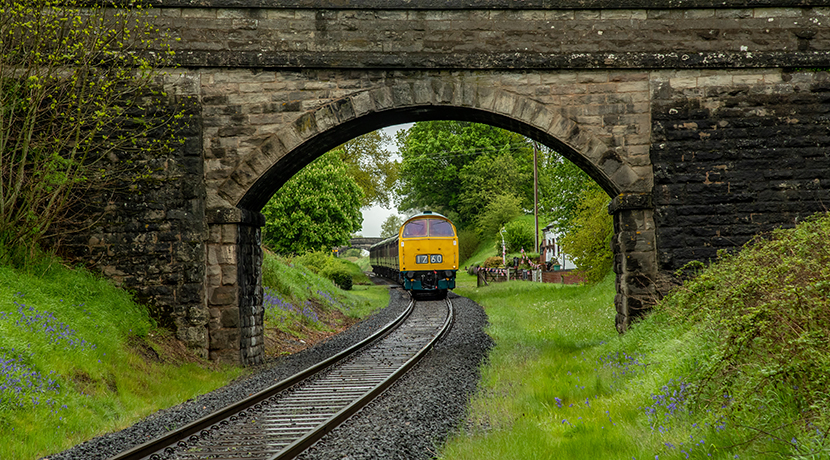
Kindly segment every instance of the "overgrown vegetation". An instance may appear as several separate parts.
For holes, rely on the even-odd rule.
[[[466,431],[444,447],[441,459],[659,459],[813,459],[830,458],[827,381],[830,370],[830,291],[830,216],[826,215],[801,223],[795,230],[780,230],[758,239],[736,255],[726,256],[706,270],[697,267],[697,275],[664,299],[658,308],[620,337],[613,329],[613,279],[610,275],[597,285],[577,287],[518,282],[455,290],[485,305],[496,346],[484,371],[482,388],[473,402]]]
[[[309,339],[324,337],[340,330],[374,311],[387,305],[390,298],[386,286],[374,286],[356,264],[319,252],[314,252],[294,258],[285,258],[266,252],[263,268],[264,301],[266,322],[266,335],[275,341],[275,332],[279,331],[283,338],[295,342],[309,343]],[[332,280],[344,276],[356,284],[347,292],[336,285]],[[271,354],[280,354],[294,349],[282,347],[277,343],[265,350]]]
[[[797,456],[815,454],[816,448],[830,458],[830,441],[826,438],[830,431],[830,379],[830,214],[806,220],[791,230],[777,230],[771,234],[758,237],[744,250],[734,255],[720,253],[720,261],[677,289],[661,304],[660,314],[681,327],[690,327],[712,344],[712,353],[696,367],[690,377],[695,384],[690,392],[692,408],[697,411],[712,410],[710,419],[727,421],[751,451],[773,448]]]
[[[607,211],[607,207],[610,201],[608,195],[598,187],[585,189],[581,195],[576,207],[576,214],[570,219],[564,235],[560,242],[565,251],[572,259],[589,283],[595,283],[601,280],[610,272],[613,261],[613,255],[610,243],[613,236],[613,224],[611,215]]]
[[[243,373],[240,368],[209,365],[196,359],[163,330],[158,329],[149,317],[146,309],[134,303],[129,295],[85,271],[66,269],[55,259],[40,258],[31,262],[26,270],[0,265],[0,440],[0,459],[32,459],[62,450],[97,435],[122,428],[157,410],[171,406],[221,386]]]
[[[0,0],[0,261],[32,255],[42,240],[59,223],[65,226],[84,191],[93,185],[99,188],[116,166],[102,164],[111,154],[122,159],[136,152],[165,152],[176,138],[146,135],[171,120],[155,118],[151,123],[143,114],[160,95],[155,89],[160,72],[154,67],[167,57],[165,53],[146,53],[149,48],[162,49],[166,38],[149,20],[140,6],[105,8],[99,3],[76,0]]]

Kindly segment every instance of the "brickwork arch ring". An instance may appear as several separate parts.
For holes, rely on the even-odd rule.
[[[543,104],[524,95],[465,82],[447,83],[436,79],[379,87],[358,92],[330,102],[303,114],[268,138],[238,164],[227,180],[219,186],[218,194],[232,206],[256,212],[262,208],[275,191],[306,165],[325,152],[355,137],[390,125],[425,120],[450,119],[486,123],[520,133],[551,147],[582,168],[613,198],[621,193],[650,193],[650,178],[640,177],[626,159],[624,149],[609,147],[609,137],[591,131],[563,115],[562,108]]]

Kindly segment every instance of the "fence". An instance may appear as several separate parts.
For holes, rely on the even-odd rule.
[[[523,281],[569,284],[578,284],[585,281],[583,277],[577,272],[573,270],[567,270],[545,271],[541,269],[488,268],[476,267],[477,281],[477,287],[485,286],[492,282]]]

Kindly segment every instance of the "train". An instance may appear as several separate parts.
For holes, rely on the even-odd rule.
[[[459,262],[458,238],[456,228],[448,218],[440,214],[427,211],[407,219],[400,227],[397,235],[386,239],[370,247],[370,263],[375,274],[397,282],[414,295],[427,295],[445,298],[449,289],[455,288],[456,274]]]

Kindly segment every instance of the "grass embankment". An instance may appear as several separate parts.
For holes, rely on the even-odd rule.
[[[196,358],[165,331],[158,329],[148,315],[147,309],[133,302],[128,294],[86,271],[66,269],[59,261],[46,259],[23,270],[0,266],[0,441],[0,459],[7,460],[38,458],[65,449],[97,435],[121,429],[158,410],[172,406],[220,387],[248,371],[240,367],[216,365]],[[353,323],[356,319],[388,304],[388,290],[380,286],[357,285],[347,293],[299,263],[291,267],[286,261],[269,256],[266,260],[264,279],[271,281],[271,299],[282,298],[290,308],[280,309],[267,304],[267,330],[271,340],[270,354],[281,354],[303,348]],[[352,264],[336,265],[352,274],[357,283],[368,283],[368,279]]]
[[[190,356],[173,341],[167,332],[156,328],[144,308],[134,303],[126,293],[83,271],[65,269],[57,261],[47,261],[24,270],[0,267],[0,440],[0,459],[31,459],[67,448],[99,434],[120,429],[153,412],[217,388],[243,373],[241,368],[209,366]]]
[[[620,337],[613,329],[613,278],[609,276],[600,285],[575,287],[518,282],[456,289],[485,306],[491,325],[489,331],[497,343],[483,372],[481,390],[471,403],[469,428],[443,447],[442,459],[659,459],[712,458],[731,459],[830,458],[828,436],[828,381],[830,368],[830,220],[827,216],[800,225],[796,230],[780,231],[703,271],[665,299],[653,314]]]
[[[376,310],[389,304],[388,287],[374,285],[355,263],[331,257],[320,252],[292,258],[282,257],[266,252],[263,264],[263,277],[266,330],[266,354],[273,355],[294,352],[340,331]],[[342,290],[328,278],[338,273],[346,274],[353,280],[351,290]]]

